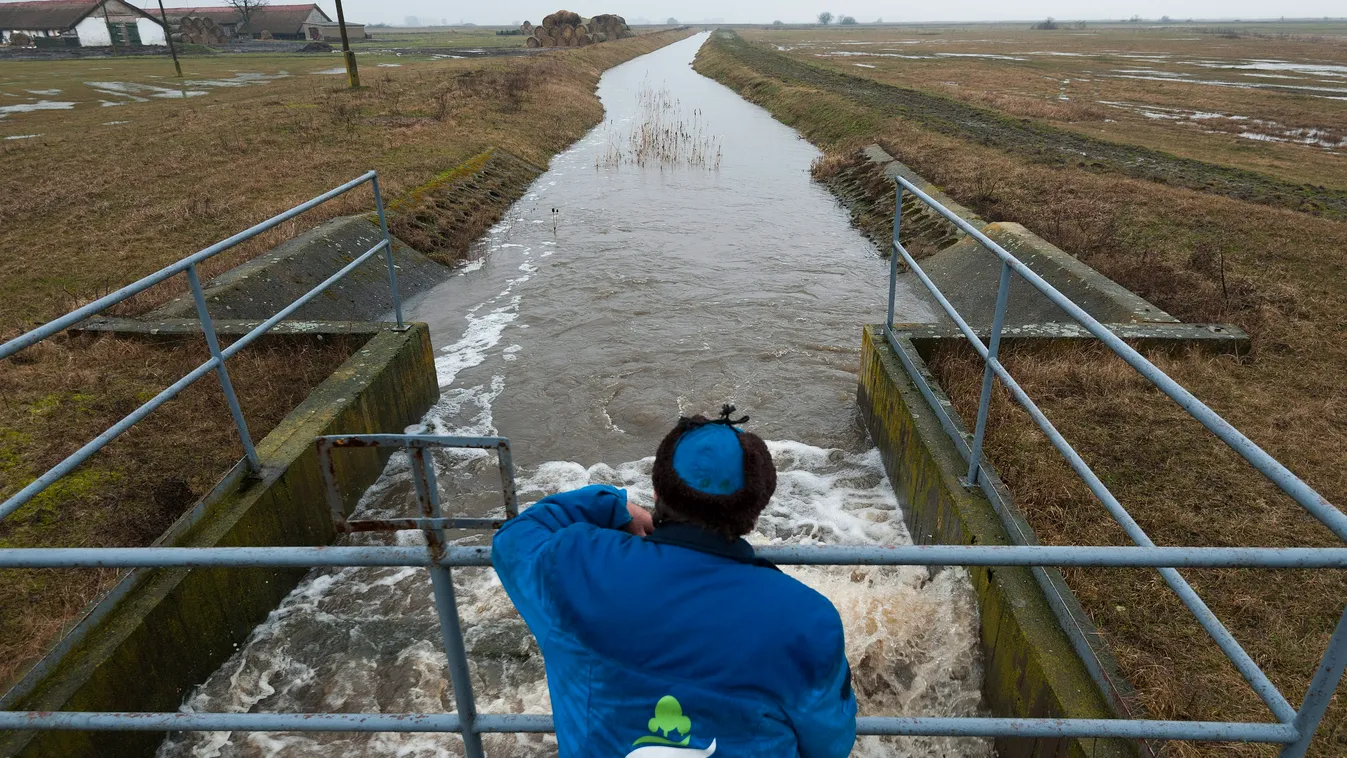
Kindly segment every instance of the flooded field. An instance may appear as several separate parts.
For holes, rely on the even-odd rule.
[[[5,61],[0,64],[0,139],[24,133],[35,111],[83,111],[112,108],[157,100],[200,98],[215,90],[248,87],[263,87],[277,80],[327,74],[346,74],[337,54],[318,53],[309,55],[265,55],[233,54],[210,57],[195,56],[184,60],[185,78],[172,77],[172,66],[166,57],[98,58],[49,61]],[[400,57],[391,52],[386,55],[361,56],[360,62],[371,69],[370,74]],[[429,60],[429,56],[412,56],[407,60]],[[314,84],[331,85],[319,77]],[[134,113],[134,109],[117,113]]]
[[[796,31],[745,30],[743,36],[801,58],[890,84],[916,88],[995,109],[1009,116],[1039,119],[1089,135],[1173,152],[1182,156],[1253,169],[1288,179],[1344,187],[1347,181],[1347,24],[1329,25],[1302,32],[1261,32],[1207,25],[1194,27],[1117,24],[1039,31],[1007,24],[987,27],[843,29]]]

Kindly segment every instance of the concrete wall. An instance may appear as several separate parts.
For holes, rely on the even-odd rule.
[[[967,467],[878,327],[865,328],[858,402],[869,432],[882,453],[887,473],[906,507],[903,514],[914,540],[918,543],[1004,545],[1012,542],[992,506],[980,491],[968,489],[959,482]],[[994,716],[1112,718],[1117,716],[1080,661],[1028,568],[969,568],[981,619],[981,645],[985,660],[984,696]],[[1001,758],[1068,756],[1099,758],[1133,755],[1133,746],[1118,740],[1065,740],[1002,738],[995,742]]]
[[[105,18],[100,13],[96,15],[90,15],[78,23],[75,28],[81,46],[106,46],[111,44],[111,39]]]
[[[6,695],[0,706],[10,710],[176,711],[188,692],[222,664],[306,573],[302,570],[242,569],[175,569],[134,571],[72,632],[65,642]],[[439,396],[428,327],[418,323],[405,332],[380,331],[256,446],[264,466],[259,478],[227,477],[223,486],[186,515],[156,544],[189,546],[324,545],[334,537],[313,439],[321,434],[399,432],[419,420]],[[164,735],[150,732],[31,732],[0,734],[0,756],[151,756]],[[334,459],[349,509],[381,472],[387,456],[372,449],[345,451]]]
[[[384,239],[378,224],[363,216],[334,218],[212,279],[203,287],[213,319],[265,319],[275,314]],[[291,318],[299,320],[381,320],[393,310],[385,257],[377,254],[293,314]],[[446,279],[451,270],[426,257],[394,237],[394,255],[402,301]],[[145,319],[196,318],[195,304],[188,293],[146,314]]]

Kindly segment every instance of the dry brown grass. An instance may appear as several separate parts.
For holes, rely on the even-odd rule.
[[[138,546],[150,543],[243,455],[218,384],[211,378],[198,382],[0,524],[0,547],[60,547]],[[158,345],[108,336],[51,339],[0,364],[0,416],[6,423],[0,434],[0,499],[8,496],[208,357],[203,340],[189,337]],[[90,600],[116,580],[115,571],[0,571],[0,683],[38,655]],[[260,439],[359,346],[359,341],[330,338],[325,342],[254,346],[230,360],[230,372],[254,437]]]
[[[1017,24],[926,30],[888,28],[775,31],[744,30],[744,38],[786,47],[790,56],[854,76],[931,92],[994,109],[1009,116],[1041,120],[1085,134],[1262,172],[1292,181],[1347,187],[1347,145],[1331,151],[1312,145],[1255,141],[1238,135],[1255,132],[1283,140],[1293,130],[1321,130],[1320,138],[1337,141],[1347,117],[1343,92],[1288,89],[1281,91],[1223,86],[1164,79],[1178,76],[1196,81],[1347,89],[1340,76],[1316,76],[1288,70],[1221,69],[1211,64],[1247,65],[1249,59],[1320,65],[1347,65],[1347,25],[1336,23],[1333,35],[1247,34],[1237,42],[1195,30],[1094,24],[1084,31],[1035,32]],[[1208,117],[1192,120],[1158,117],[1166,109],[1238,116],[1233,120]],[[941,56],[921,59],[884,57],[894,55]],[[1143,116],[1137,105],[1152,108],[1151,117]]]
[[[1254,350],[1245,360],[1196,354],[1154,357],[1160,366],[1335,503],[1347,503],[1347,398],[1342,380],[1347,371],[1347,283],[1340,251],[1347,248],[1347,223],[1153,183],[1031,163],[989,148],[922,130],[902,120],[883,119],[829,92],[772,83],[722,57],[713,62],[720,77],[837,154],[823,161],[822,168],[840,172],[854,160],[850,150],[866,141],[878,141],[892,154],[987,219],[1019,222],[1185,321],[1233,321],[1251,334]],[[1158,544],[1174,545],[1332,545],[1334,537],[1112,354],[1084,349],[1059,353],[1012,352],[1005,357],[1011,371]],[[1149,713],[1160,718],[1266,720],[1266,710],[1153,571],[1074,571],[1066,578],[1111,645]],[[1292,703],[1298,703],[1347,599],[1347,578],[1340,572],[1259,572],[1233,570],[1184,572]],[[1125,536],[1022,412],[998,390],[986,449],[1044,542],[1060,544],[1128,544]],[[935,356],[934,369],[966,420],[973,417],[982,370],[968,353],[951,348]],[[1320,756],[1347,755],[1347,701],[1336,699],[1310,752]],[[1276,751],[1259,746],[1170,743],[1174,755],[1268,755]],[[839,131],[828,115],[833,102],[848,110],[851,122],[873,125],[866,130]]]

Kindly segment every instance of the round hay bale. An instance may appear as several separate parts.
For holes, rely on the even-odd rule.
[[[526,40],[526,48],[540,48],[541,44],[537,37],[529,36]]]
[[[546,27],[542,26],[536,26],[533,30],[533,35],[541,41],[542,40],[550,35]]]
[[[575,31],[574,27],[568,24],[560,25],[558,37],[561,40],[569,41],[573,39],[575,35]]]
[[[526,20],[522,24],[520,27],[521,32],[526,35],[532,35],[534,27],[532,23]]]
[[[606,42],[609,39],[606,33],[599,32],[592,35],[593,39],[592,41],[596,43]]]
[[[10,35],[9,41],[9,45],[15,47],[27,47],[33,44],[32,39],[30,36],[22,32],[15,32]]]
[[[543,47],[548,48],[553,48],[558,47],[558,43],[555,37],[548,36],[547,37],[541,38],[540,41]]]
[[[584,35],[588,35],[590,31],[587,26],[583,24],[579,24],[574,27],[575,34],[583,36]]]
[[[582,18],[577,12],[567,11],[567,23],[573,26],[581,24]]]
[[[556,14],[549,14],[543,18],[541,24],[544,28],[549,30],[553,28],[557,25],[557,21]]]
[[[270,40],[274,39],[272,34],[269,30],[265,30],[265,29],[260,32],[259,37],[260,40]]]
[[[588,34],[576,34],[574,39],[576,47],[586,47],[592,43]]]

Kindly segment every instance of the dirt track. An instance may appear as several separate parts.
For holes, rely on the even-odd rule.
[[[964,139],[1048,164],[1071,165],[1102,173],[1114,173],[1333,218],[1347,218],[1347,191],[1306,184],[1295,184],[1254,172],[1181,157],[1151,149],[1097,139],[1029,120],[1002,116],[993,111],[913,89],[897,87],[813,65],[723,32],[710,41],[754,71],[790,86],[804,86],[838,94],[888,117],[903,118],[939,133]]]

